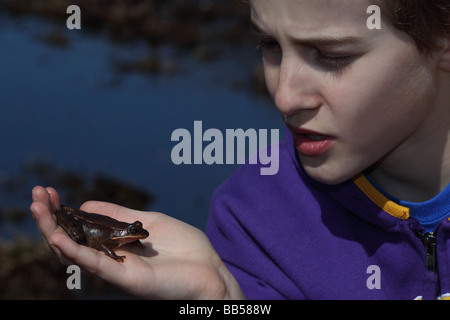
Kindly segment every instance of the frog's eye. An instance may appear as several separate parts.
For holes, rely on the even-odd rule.
[[[139,232],[139,230],[136,226],[132,225],[131,224],[128,228],[128,232],[131,234],[135,234]]]

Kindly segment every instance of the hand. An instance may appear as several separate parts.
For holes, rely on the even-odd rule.
[[[93,201],[87,202],[82,205],[81,210],[110,216],[118,220],[129,222],[139,220],[150,233],[149,237],[141,241],[145,247],[124,246],[113,250],[119,255],[126,255],[125,261],[121,263],[94,249],[80,245],[73,241],[57,223],[53,214],[60,205],[60,200],[56,191],[52,188],[35,187],[32,192],[33,202],[30,209],[40,231],[50,250],[59,256],[60,260],[67,264],[75,264],[88,271],[134,295],[145,298],[156,299],[234,299],[245,298],[236,281],[212,247],[206,235],[201,231],[187,224],[163,214],[154,212],[142,212],[109,203]]]

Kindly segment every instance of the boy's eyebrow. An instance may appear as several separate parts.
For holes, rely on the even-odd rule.
[[[360,37],[355,36],[333,37],[322,36],[318,37],[314,37],[302,39],[298,38],[294,38],[293,41],[298,44],[307,46],[320,47],[333,46],[351,44],[356,44],[360,43],[364,41],[364,39]],[[256,34],[260,36],[267,36],[267,33],[260,28],[257,23],[251,19],[250,22],[253,29]]]

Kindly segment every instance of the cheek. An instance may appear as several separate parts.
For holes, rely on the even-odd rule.
[[[422,119],[424,119],[428,109],[428,104],[432,98],[433,92],[431,78],[427,68],[413,55],[400,55],[390,60],[367,65],[371,66],[358,73],[356,69],[346,80],[341,81],[335,90],[336,104],[330,108],[341,132],[347,135],[348,139],[360,138],[355,140],[361,144],[367,144],[363,137],[370,140],[375,139],[381,144],[391,144],[398,143],[414,130]],[[408,121],[404,121],[407,116]]]

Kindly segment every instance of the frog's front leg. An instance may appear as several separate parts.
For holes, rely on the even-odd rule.
[[[127,244],[128,246],[138,248],[145,248],[145,246],[141,241],[137,240],[132,242],[131,242]]]
[[[126,256],[120,256],[116,255],[114,251],[106,246],[107,245],[102,244],[101,246],[100,244],[100,249],[105,252],[108,256],[114,259],[119,262],[124,262],[124,258],[126,258]]]

